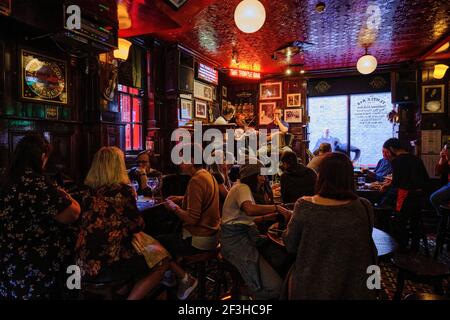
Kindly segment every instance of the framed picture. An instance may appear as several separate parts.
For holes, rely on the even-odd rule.
[[[282,97],[282,82],[266,82],[268,83],[264,83],[260,84],[260,100],[268,100],[281,99]]]
[[[263,102],[259,104],[259,124],[261,125],[265,125],[269,124],[273,122],[274,116],[274,111],[276,108],[276,102]]]
[[[285,109],[284,112],[284,120],[288,123],[301,123],[302,121],[302,109],[300,108],[296,108],[298,109]]]
[[[444,109],[445,85],[429,85],[425,86],[422,86],[422,113],[444,113]]]
[[[21,99],[29,101],[62,104],[66,105],[68,102],[67,63],[65,61],[45,56],[26,50],[21,50]]]
[[[198,81],[194,81],[194,97],[199,99],[209,101],[213,101],[213,87],[211,86],[206,85]]]
[[[195,117],[197,118],[201,118],[206,119],[207,117],[207,103],[203,101],[196,100],[195,103]]]
[[[287,107],[296,107],[301,106],[301,94],[299,93],[297,94],[287,94],[287,104],[286,102]]]
[[[227,97],[227,87],[223,86],[222,87],[222,97],[225,98]]]
[[[183,6],[187,1],[188,0],[166,0],[166,1],[170,6],[176,10],[177,10]]]
[[[191,100],[181,99],[180,106],[180,117],[181,119],[190,120],[192,119],[192,113],[193,115],[192,108],[192,102]]]

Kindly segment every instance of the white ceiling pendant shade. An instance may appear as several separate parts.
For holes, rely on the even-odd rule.
[[[368,54],[366,48],[366,54],[359,58],[356,66],[358,71],[362,74],[369,74],[375,71],[377,67],[377,59],[373,56]]]
[[[236,8],[234,14],[234,19],[237,26],[242,32],[247,33],[253,33],[259,30],[264,25],[266,17],[266,13],[265,9],[263,5],[260,1],[256,0],[242,0]]]

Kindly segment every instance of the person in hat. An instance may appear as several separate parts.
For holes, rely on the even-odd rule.
[[[264,244],[264,238],[259,233],[256,226],[256,222],[261,222],[271,219],[276,221],[278,214],[287,222],[290,218],[291,211],[277,205],[257,205],[251,192],[256,192],[265,181],[265,176],[261,175],[262,164],[256,159],[251,159],[245,164],[240,167],[240,182],[234,185],[229,192],[224,204],[221,223],[221,246],[222,253],[226,259],[236,267],[245,281],[249,289],[256,299],[275,299],[279,297],[282,284],[282,280],[280,276],[264,257],[260,254],[261,245]]]

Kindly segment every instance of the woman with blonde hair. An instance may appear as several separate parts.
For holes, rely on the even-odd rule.
[[[186,273],[174,263],[167,258],[163,260],[151,269],[147,265],[145,258],[136,251],[132,243],[134,235],[144,229],[145,224],[137,208],[134,189],[130,185],[125,165],[123,152],[117,147],[103,147],[96,153],[91,167],[85,180],[85,184],[89,187],[89,192],[83,197],[82,206],[84,210],[81,217],[80,232],[76,246],[77,256],[77,264],[81,269],[83,280],[92,282],[105,281],[131,281],[135,284],[127,299],[142,299],[160,283],[166,270],[170,267],[182,281],[178,289],[184,291],[178,296],[185,298],[190,294],[197,284],[197,280]]]

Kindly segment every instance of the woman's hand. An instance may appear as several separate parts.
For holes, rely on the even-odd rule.
[[[170,196],[166,198],[166,200],[174,202],[176,204],[180,205],[182,202],[184,198],[184,196]]]
[[[281,206],[277,205],[277,212],[283,216],[286,222],[287,222],[291,219],[292,213],[293,212]]]
[[[180,207],[171,200],[168,200],[163,203],[165,208],[170,211],[173,212],[174,212]]]

